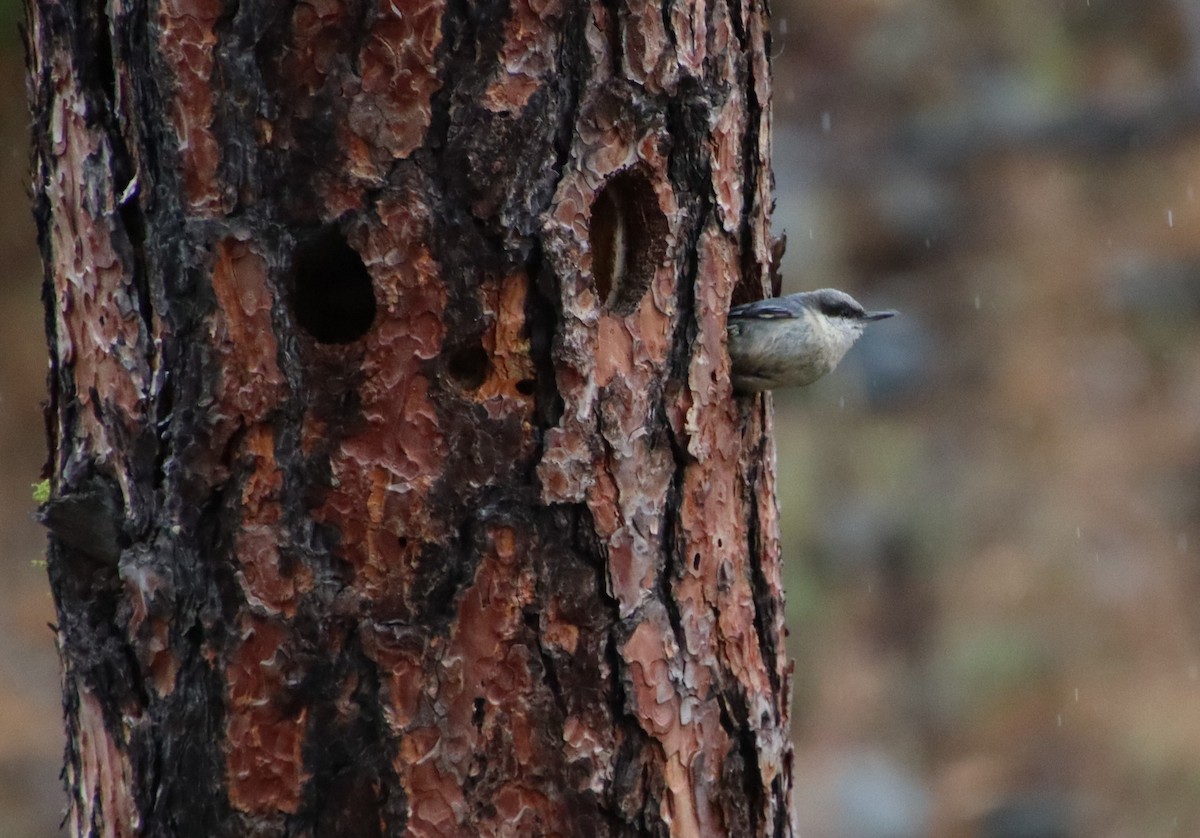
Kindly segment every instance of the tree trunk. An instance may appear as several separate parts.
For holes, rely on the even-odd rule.
[[[68,824],[76,835],[790,835],[790,748],[769,400],[732,397],[722,335],[730,301],[762,297],[771,264],[767,10],[753,0],[686,4],[533,2],[166,0],[161,4],[31,0],[27,35],[35,135],[34,173],[50,351],[49,573],[58,613],[67,737]]]

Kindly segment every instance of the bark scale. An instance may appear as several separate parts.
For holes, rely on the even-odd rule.
[[[687,3],[411,0],[38,2],[29,4],[27,35],[34,125],[34,183],[50,347],[49,565],[63,669],[69,825],[76,835],[790,835],[790,748],[769,401],[732,398],[723,341],[729,303],[763,296],[771,268],[767,10],[755,0]]]

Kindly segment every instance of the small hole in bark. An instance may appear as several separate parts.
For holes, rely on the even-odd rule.
[[[515,387],[518,393],[525,396],[530,396],[534,394],[536,387],[536,382],[532,379],[521,379],[516,383]]]
[[[488,376],[490,364],[487,352],[478,343],[454,349],[450,355],[447,365],[447,370],[452,379],[464,390],[473,390],[481,386]]]
[[[693,566],[694,570],[699,570],[700,565],[701,561],[701,557],[700,553],[695,553],[693,559]]]
[[[297,247],[293,259],[290,279],[292,308],[298,324],[318,342],[334,344],[350,343],[362,337],[373,323],[376,312],[376,303],[371,277],[359,255],[336,228],[328,228]]]
[[[607,309],[623,316],[633,311],[648,288],[664,256],[668,230],[667,219],[660,209],[651,181],[644,169],[634,168],[616,174],[602,186],[593,205],[588,238],[592,255],[592,272],[597,294]]]
[[[475,697],[473,705],[473,710],[472,723],[476,728],[480,728],[484,719],[485,701],[482,697]]]

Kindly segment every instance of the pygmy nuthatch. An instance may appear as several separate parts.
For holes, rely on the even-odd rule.
[[[894,316],[894,311],[868,312],[848,294],[834,289],[820,289],[736,306],[730,310],[727,322],[727,338],[733,388],[737,393],[752,393],[777,388],[808,385],[833,370],[862,334],[868,323]]]

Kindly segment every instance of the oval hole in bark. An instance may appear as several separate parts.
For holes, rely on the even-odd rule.
[[[349,344],[365,335],[373,323],[376,312],[376,301],[371,277],[358,253],[351,247],[338,228],[330,227],[298,246],[293,257],[290,279],[292,310],[299,325],[319,343]]]
[[[490,365],[488,355],[482,346],[476,343],[457,348],[452,351],[447,362],[447,371],[452,379],[464,390],[474,390],[481,386],[488,376]]]
[[[589,232],[589,240],[592,256],[592,271],[597,294],[607,309],[620,316],[633,312],[648,288],[664,256],[668,230],[667,219],[660,209],[649,177],[642,168],[633,168],[617,173],[602,186],[593,204]]]

